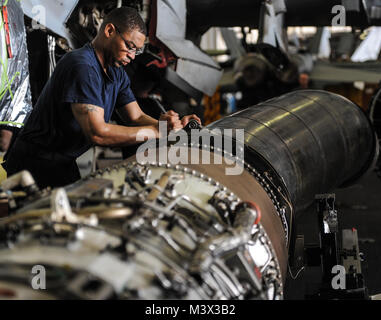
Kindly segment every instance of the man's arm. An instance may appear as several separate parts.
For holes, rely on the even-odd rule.
[[[133,122],[135,124],[144,126],[145,125],[158,125],[158,121],[143,112],[140,107],[136,101],[135,101],[121,108],[117,109],[117,112],[124,122],[127,123]],[[201,120],[194,114],[186,116],[181,119],[181,124],[178,123],[178,114],[171,110],[171,111],[161,115],[159,121],[167,121],[168,127],[168,131],[174,130],[178,130],[183,128],[193,119],[197,121],[201,126]]]
[[[88,140],[92,143],[99,146],[118,147],[133,145],[138,144],[137,135],[141,130],[146,129],[145,140],[159,138],[158,121],[154,120],[155,124],[146,125],[137,127],[129,127],[109,124],[104,121],[104,109],[100,107],[88,104],[72,104],[72,110],[74,116]],[[136,119],[135,116],[131,119],[134,123],[137,119],[139,122],[139,115]]]
[[[117,112],[122,119],[127,125],[132,123],[141,126],[151,126],[153,125],[158,127],[158,120],[155,119],[144,113],[136,101],[128,104],[121,108],[117,109]],[[179,118],[179,114],[171,110],[166,113],[161,115],[159,121],[167,121],[167,128],[168,132],[175,130],[179,130],[183,128],[183,122]]]
[[[151,125],[158,125],[158,120],[155,119],[144,113],[136,101],[135,101],[116,110],[118,114],[122,119],[125,123],[129,123],[133,122],[134,124],[142,126]]]

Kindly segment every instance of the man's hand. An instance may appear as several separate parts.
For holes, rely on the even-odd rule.
[[[183,119],[181,121],[183,128],[193,119],[197,121],[200,125],[202,125],[201,121],[197,116],[193,114],[194,115],[190,115],[183,117]]]
[[[179,130],[183,128],[182,123],[179,118],[179,115],[175,112],[171,110],[166,113],[161,115],[159,121],[166,121],[167,123],[167,128],[168,132],[172,131],[173,130]]]

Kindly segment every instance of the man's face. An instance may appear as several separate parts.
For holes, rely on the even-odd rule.
[[[128,33],[120,33],[118,29],[115,29],[115,32],[112,38],[109,55],[108,64],[112,66],[117,67],[125,66],[135,59],[136,51],[137,50],[143,47],[146,39],[145,35],[138,30],[134,30]]]

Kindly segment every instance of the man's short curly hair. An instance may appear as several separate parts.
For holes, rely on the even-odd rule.
[[[107,14],[101,26],[101,30],[104,30],[107,24],[111,23],[115,25],[122,33],[126,32],[128,33],[137,30],[145,35],[147,34],[147,28],[144,21],[137,10],[133,8],[129,7],[121,7],[113,10]]]

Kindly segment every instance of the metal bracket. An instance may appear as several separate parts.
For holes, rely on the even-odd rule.
[[[339,264],[339,259],[337,241],[337,233],[338,227],[337,212],[334,206],[335,198],[335,194],[320,194],[315,197],[317,204],[318,220],[320,243],[321,255],[323,271],[323,278],[327,280],[332,278],[331,270],[334,266]]]
[[[52,191],[51,202],[51,207],[52,211],[51,218],[54,222],[64,222],[76,224],[81,223],[85,223],[92,226],[96,226],[98,224],[98,220],[96,216],[92,215],[88,218],[82,218],[78,216],[72,212],[69,200],[66,193],[65,189],[60,188]]]
[[[314,246],[309,248],[305,248],[308,266],[316,266],[321,265],[322,269],[322,281],[318,288],[317,292],[311,295],[306,295],[307,299],[368,299],[369,297],[361,272],[361,255],[359,251],[357,229],[343,230],[342,233],[341,246],[338,240],[339,231],[337,213],[335,209],[335,194],[320,194],[315,197],[317,205],[320,242],[320,246]],[[340,266],[345,268],[345,283],[344,288],[335,289],[332,284],[335,276],[334,269],[335,266]]]
[[[271,45],[275,47],[281,48],[285,52],[289,51],[288,50],[287,40],[283,29],[286,10],[286,6],[284,0],[275,0],[271,1],[263,1],[260,13],[259,34],[258,43],[266,43]]]

